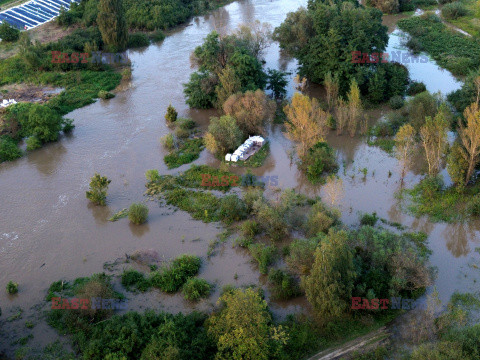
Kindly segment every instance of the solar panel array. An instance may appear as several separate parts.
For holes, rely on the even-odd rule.
[[[69,9],[72,2],[76,2],[76,0],[32,0],[19,6],[8,9],[4,11],[0,12],[0,22],[7,22],[18,29],[25,30],[33,28],[49,21],[58,16],[61,8]]]

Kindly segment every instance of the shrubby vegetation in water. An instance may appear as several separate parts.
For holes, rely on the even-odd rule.
[[[480,43],[474,38],[468,37],[450,29],[436,16],[430,15],[417,16],[403,19],[398,22],[399,27],[410,34],[412,38],[417,40],[421,46],[420,50],[428,52],[436,61],[439,65],[449,70],[455,75],[468,75],[469,71],[478,69],[480,65]]]
[[[355,63],[352,57],[354,52],[366,53],[370,54],[384,51],[388,40],[387,29],[382,23],[382,15],[380,11],[370,8],[365,8],[352,2],[342,2],[329,4],[322,1],[310,1],[307,9],[303,8],[295,12],[288,14],[287,19],[275,30],[274,39],[278,40],[283,50],[298,59],[300,66],[300,75],[316,83],[322,83],[328,78],[328,74],[334,75],[338,78],[339,94],[343,96],[348,92],[351,81],[355,78],[362,93],[366,95],[370,94],[372,103],[388,100],[391,96],[404,94],[408,80],[408,71],[402,65],[393,63],[381,64]],[[378,98],[372,94],[382,94]]]

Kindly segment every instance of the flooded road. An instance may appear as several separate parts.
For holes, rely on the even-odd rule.
[[[217,255],[207,259],[208,243],[224,230],[217,224],[206,224],[194,220],[186,213],[161,207],[155,202],[147,202],[150,209],[148,224],[134,227],[125,219],[112,223],[107,220],[117,211],[144,199],[145,170],[158,169],[162,174],[187,170],[191,165],[168,171],[163,161],[165,153],[158,140],[169,131],[163,118],[170,102],[183,117],[191,117],[202,126],[206,126],[213,111],[189,110],[184,101],[182,83],[188,82],[191,71],[189,55],[212,30],[223,32],[235,30],[240,24],[258,20],[278,26],[289,13],[308,1],[272,0],[247,0],[233,3],[206,16],[193,19],[190,24],[172,33],[162,43],[128,54],[133,63],[133,78],[130,86],[111,100],[98,102],[73,112],[66,117],[76,120],[73,134],[13,162],[0,164],[0,286],[4,288],[9,279],[19,283],[19,294],[12,297],[0,289],[0,306],[6,316],[18,306],[31,313],[37,311],[31,307],[42,301],[50,284],[58,279],[71,279],[103,271],[103,264],[139,249],[154,249],[166,260],[184,253],[198,254],[204,260],[200,276],[217,285],[215,293],[201,308],[209,308],[216,300],[223,284],[247,285],[264,281],[246,253],[231,247],[230,243],[220,246]],[[338,136],[332,133],[327,141],[337,149],[345,194],[338,205],[342,211],[342,220],[348,225],[358,223],[359,212],[376,212],[380,217],[410,226],[413,230],[427,232],[433,253],[431,260],[440,272],[435,284],[443,302],[456,290],[471,291],[479,286],[474,283],[479,274],[471,265],[472,261],[479,262],[475,247],[480,246],[480,224],[476,222],[452,225],[431,223],[426,219],[415,219],[401,212],[394,194],[400,185],[397,160],[378,149],[367,146],[364,138],[351,138],[346,135]],[[293,187],[309,195],[325,195],[320,187],[310,185],[290,159],[292,143],[282,135],[281,126],[275,125],[270,129],[271,154],[263,167],[252,170],[256,175],[276,175],[282,188]],[[409,64],[413,79],[425,82],[429,90],[446,93],[460,86],[446,70],[416,70],[417,64]],[[172,296],[153,291],[143,303],[135,300],[128,304],[131,311],[151,306],[174,312],[188,310],[189,306],[180,294]],[[96,171],[112,179],[105,207],[90,206],[84,196],[90,178]],[[278,45],[274,44],[265,52],[266,66],[295,73],[296,62],[280,56]],[[275,314],[301,310],[305,303],[272,304]],[[205,151],[196,162],[218,166],[218,161]],[[409,173],[405,184],[409,187],[421,178],[417,173]],[[44,334],[42,326],[35,333],[35,341]],[[369,169],[366,178],[359,170],[363,168]],[[289,96],[294,91],[290,85]]]

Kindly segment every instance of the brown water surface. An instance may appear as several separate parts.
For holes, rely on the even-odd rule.
[[[154,249],[166,260],[184,253],[195,253],[204,260],[200,276],[217,285],[214,296],[199,305],[201,309],[209,309],[216,300],[223,284],[249,285],[264,281],[246,253],[233,248],[230,243],[218,247],[216,256],[207,259],[208,243],[223,229],[217,224],[207,224],[192,220],[188,214],[159,206],[156,202],[148,202],[150,213],[148,223],[142,226],[133,226],[125,219],[113,223],[106,220],[115,212],[144,199],[145,170],[156,168],[162,173],[174,173],[188,169],[189,165],[169,171],[163,162],[164,151],[158,139],[169,132],[163,117],[169,104],[175,105],[181,116],[191,117],[204,128],[214,111],[189,110],[184,101],[181,84],[187,82],[191,71],[189,55],[213,29],[222,32],[234,30],[238,25],[258,20],[278,26],[288,13],[306,4],[306,0],[246,0],[233,3],[206,16],[194,18],[190,24],[172,33],[162,43],[128,54],[133,63],[132,85],[109,101],[102,100],[67,115],[75,120],[76,127],[73,134],[13,162],[0,164],[0,305],[6,318],[18,306],[25,310],[24,320],[38,311],[33,305],[41,303],[50,284],[59,279],[71,279],[103,271],[103,265],[137,249]],[[338,205],[342,211],[342,220],[348,225],[357,224],[359,213],[376,211],[380,217],[410,226],[415,230],[427,232],[433,253],[431,263],[438,267],[439,275],[435,283],[442,301],[446,301],[455,290],[467,291],[478,290],[478,271],[469,265],[480,256],[472,251],[480,244],[480,222],[452,225],[431,223],[427,218],[415,219],[401,212],[395,194],[400,186],[397,161],[379,149],[367,146],[364,138],[331,135],[327,141],[337,149],[345,193]],[[309,195],[324,195],[320,186],[312,186],[299,171],[289,156],[293,144],[283,136],[281,126],[275,125],[270,129],[271,154],[263,167],[253,170],[256,175],[277,175],[281,189],[293,187]],[[131,310],[154,307],[172,311],[188,311],[192,307],[179,295],[169,296],[155,291],[143,298],[134,297],[128,305]],[[107,207],[90,206],[84,196],[90,178],[96,171],[111,178]],[[429,69],[412,73],[432,91],[448,92],[458,85],[447,71]],[[295,73],[296,61],[280,56],[278,44],[273,44],[265,53],[267,67],[281,69]],[[303,300],[285,303],[272,303],[274,313],[280,316],[306,308]],[[52,340],[52,332],[42,325],[35,330],[34,344],[43,344]],[[19,295],[10,297],[2,289],[10,279],[19,282]],[[22,332],[24,319],[13,323],[2,323],[4,334],[12,330]],[[205,151],[196,162],[218,166],[218,161]],[[405,186],[410,186],[420,179],[418,172],[408,174]],[[0,352],[9,347],[9,341],[0,341]],[[366,177],[359,171],[363,168],[369,169]],[[289,95],[293,94],[293,86],[289,86]],[[387,110],[379,109],[378,117]]]

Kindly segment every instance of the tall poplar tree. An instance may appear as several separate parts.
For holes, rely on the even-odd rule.
[[[104,42],[107,48],[111,51],[124,51],[127,46],[128,32],[124,9],[122,0],[100,0],[98,7],[99,11],[97,18],[97,22]]]

